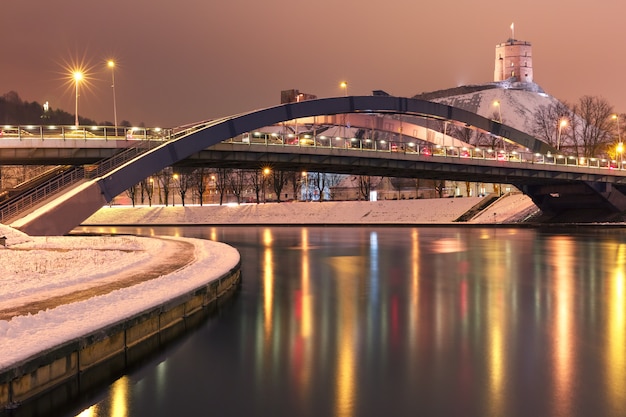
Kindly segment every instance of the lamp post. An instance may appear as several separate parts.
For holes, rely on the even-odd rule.
[[[619,156],[619,161],[620,167],[621,169],[622,162],[622,158],[623,146],[621,138],[620,126],[619,119],[619,115],[615,114],[611,117],[616,120],[617,125],[618,137],[618,143],[616,148],[616,152],[617,152]]]
[[[75,126],[77,127],[79,126],[78,107],[79,87],[79,83],[83,78],[83,73],[79,71],[75,71],[72,75],[75,82]]]
[[[266,202],[266,178],[268,174],[269,176],[270,170],[269,168],[268,168],[264,168],[263,171],[263,199],[264,205]]]
[[[499,120],[498,120],[501,125],[502,123],[501,105],[500,101],[496,100],[497,101],[494,101],[493,105],[497,107],[498,111]],[[506,145],[503,137],[501,137],[502,139],[503,151],[506,151]]]
[[[557,145],[557,150],[560,150],[560,143],[561,139],[562,129],[567,126],[567,120],[563,119],[561,119],[558,126]]]
[[[343,90],[344,88],[344,96],[348,96],[348,83],[346,81],[342,81],[340,84],[340,86]]]
[[[115,79],[114,75],[115,63],[112,59],[107,62],[107,67],[111,68],[112,80],[112,85],[111,85],[113,93],[113,101],[114,119],[115,131],[115,135],[116,137],[118,132],[117,129],[118,124],[117,117],[116,103],[115,84]]]

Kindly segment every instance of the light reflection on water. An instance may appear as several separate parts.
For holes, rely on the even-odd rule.
[[[223,415],[313,416],[324,415],[341,417],[390,415],[461,416],[626,416],[626,237],[618,230],[584,230],[566,234],[524,229],[429,228],[215,228],[211,227],[155,228],[140,228],[145,235],[166,234],[208,238],[232,244],[242,253],[244,283],[237,301],[158,362],[124,377],[130,382],[112,384],[106,397],[84,412],[97,417],[120,415],[172,415],[182,403],[195,414],[203,414],[209,404]],[[189,371],[200,380],[189,382]],[[139,230],[116,228],[117,233]]]

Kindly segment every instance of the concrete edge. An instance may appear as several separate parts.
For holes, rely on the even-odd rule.
[[[91,375],[98,373],[92,371],[99,367],[105,367],[112,361],[117,361],[119,370],[123,370],[177,337],[193,326],[196,317],[216,306],[221,299],[230,297],[241,282],[241,259],[236,266],[221,276],[189,292],[93,332],[44,351],[0,371],[0,410],[15,409],[64,384],[75,382],[77,386],[69,389],[75,391],[81,391],[81,385],[94,385],[93,378],[82,378],[88,370]]]

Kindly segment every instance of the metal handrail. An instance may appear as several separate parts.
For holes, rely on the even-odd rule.
[[[82,166],[75,167],[46,182],[35,188],[22,194],[15,198],[0,204],[0,223],[4,223],[8,220],[15,218],[25,211],[30,209],[60,191],[85,179],[91,179],[99,177],[109,172],[134,158],[152,148],[153,141],[140,141],[137,146],[126,148],[121,152],[96,164],[92,165],[87,169]]]

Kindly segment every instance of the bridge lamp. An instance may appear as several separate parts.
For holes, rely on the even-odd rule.
[[[112,59],[107,61],[107,66],[111,69],[112,79],[112,86],[111,84],[113,95],[113,104],[114,118],[115,132],[115,136],[117,136],[117,128],[118,124],[117,117],[116,103],[115,84],[115,79],[114,75],[115,63]]]
[[[618,137],[618,144],[616,149],[618,154],[619,154],[619,160],[621,166],[622,160],[622,156],[621,156],[623,149],[623,144],[622,144],[620,128],[619,117],[616,113],[611,117],[616,121],[617,125]]]
[[[622,153],[624,149],[623,143],[621,142],[619,142],[616,148],[616,151],[619,157],[618,159],[620,164],[620,168],[623,168],[622,163]]]
[[[80,81],[84,80],[83,79],[83,73],[80,71],[75,71],[71,74],[75,82],[75,126],[77,127],[79,126],[78,109],[79,86]]]
[[[560,143],[561,139],[562,129],[568,125],[567,120],[563,119],[561,119],[558,126],[557,145],[557,150],[560,150]]]

